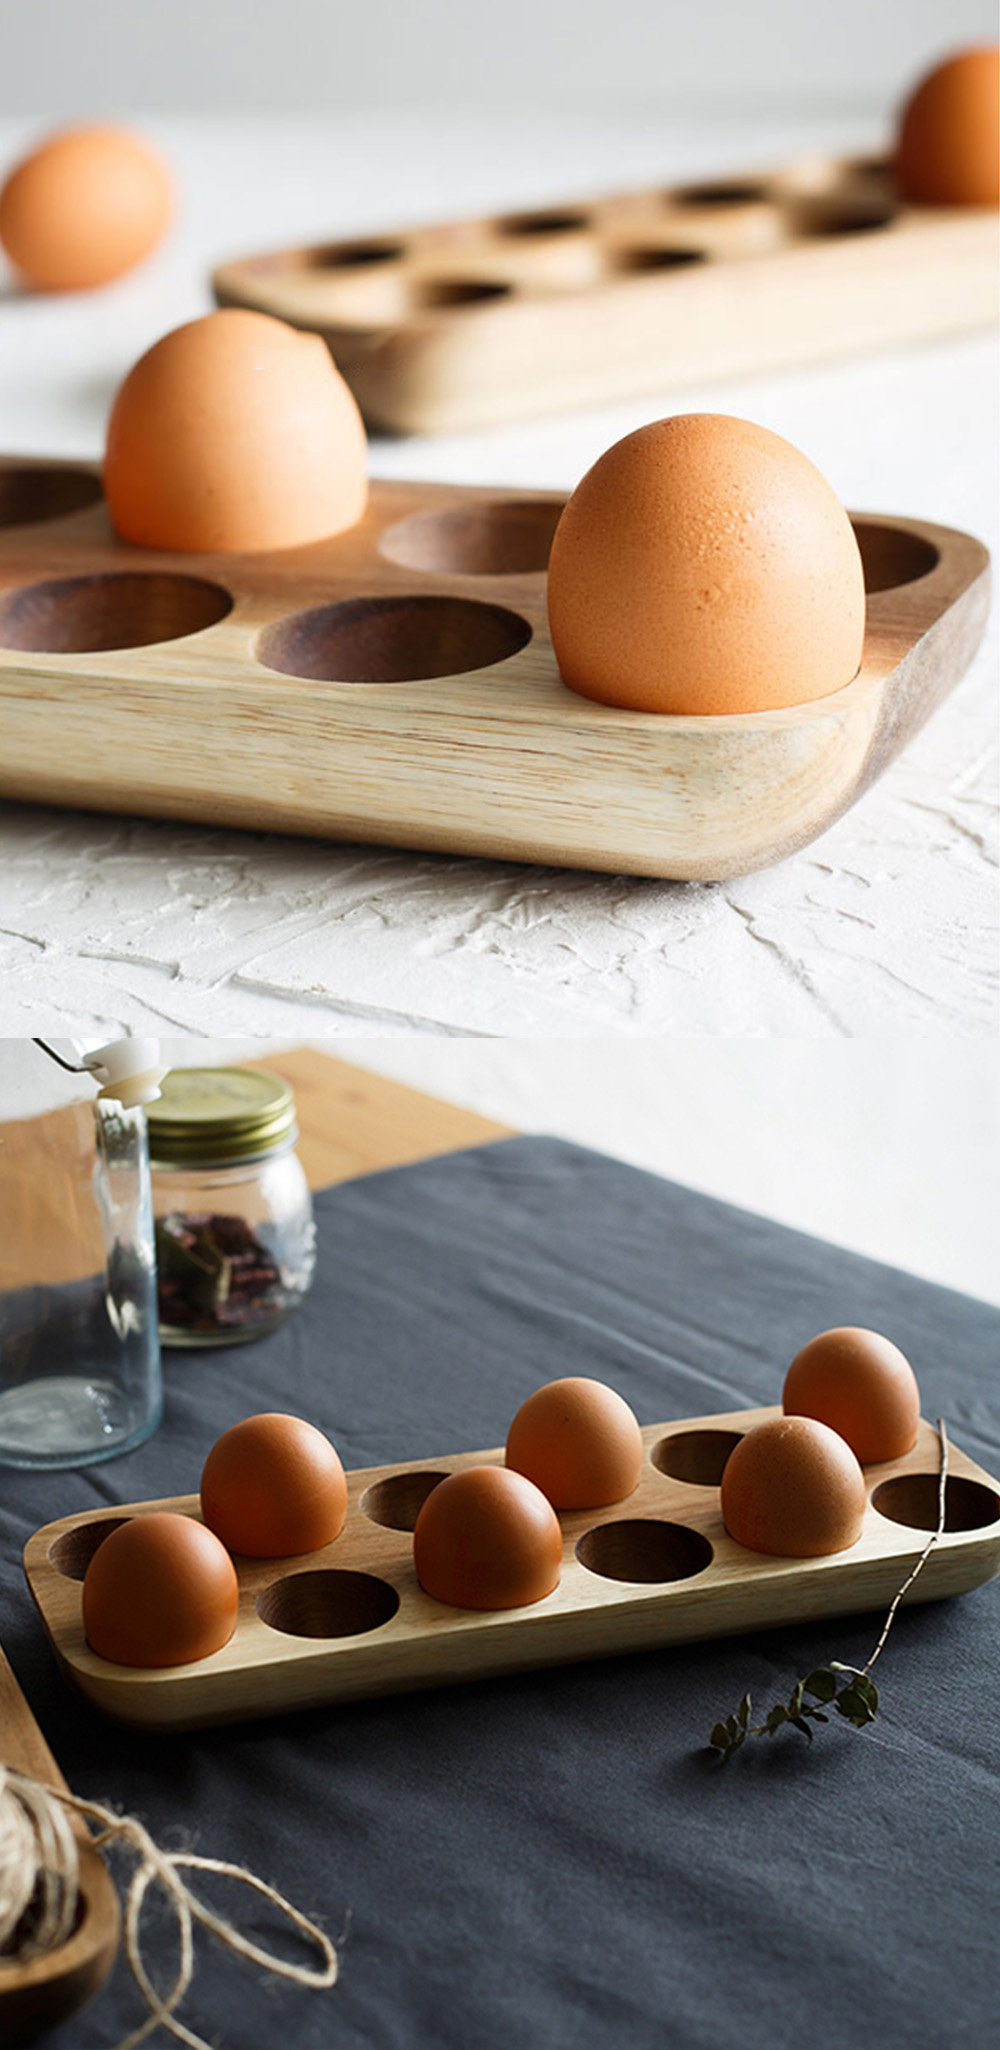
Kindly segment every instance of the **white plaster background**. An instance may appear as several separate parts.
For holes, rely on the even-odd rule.
[[[996,1028],[996,619],[987,644],[962,684],[878,786],[814,845],[778,868],[724,886],[676,885],[10,805],[0,826],[0,1031],[138,1030],[355,1035],[803,1034],[824,1040],[880,1032],[987,1034]],[[161,118],[144,123],[175,165],[185,199],[173,241],[145,270],[105,293],[51,301],[8,296],[1,309],[5,370],[0,401],[0,445],[13,452],[99,454],[107,406],[122,371],[160,332],[206,307],[209,262],[245,248],[502,205],[516,206],[620,184],[754,167],[809,147],[879,147],[889,120],[861,104],[855,113],[707,111],[664,119],[570,114],[338,113],[336,118]],[[570,488],[602,449],[632,427],[667,410],[709,408],[752,416],[802,446],[852,507],[921,514],[996,540],[996,351],[988,334],[830,365],[646,396],[625,406],[517,424],[500,432],[373,445],[374,473]],[[22,119],[0,127],[2,157],[11,159],[38,125]]]

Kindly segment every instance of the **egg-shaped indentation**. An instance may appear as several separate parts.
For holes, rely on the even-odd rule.
[[[727,180],[698,183],[673,190],[667,196],[671,204],[693,208],[726,208],[758,203],[769,198],[769,188],[764,182]]]
[[[26,652],[49,653],[86,653],[144,646],[183,638],[216,624],[232,610],[233,598],[221,585],[197,578],[161,572],[128,572],[49,580],[15,588],[0,603],[0,646]]]
[[[608,254],[607,267],[610,272],[626,276],[684,268],[707,261],[707,252],[701,249],[645,243],[634,245],[623,245]]]
[[[513,214],[500,218],[493,224],[496,232],[515,238],[529,238],[565,235],[587,229],[592,223],[588,211],[581,209],[548,209]]]
[[[387,559],[417,571],[461,575],[494,576],[545,572],[552,541],[565,501],[489,500],[478,504],[450,507],[419,513],[393,525],[380,537],[379,552]]]
[[[389,265],[401,260],[405,252],[405,243],[399,240],[379,239],[357,239],[311,248],[298,260],[311,268],[330,270],[345,270]]]
[[[390,1475],[366,1489],[360,1499],[360,1510],[372,1521],[389,1529],[412,1532],[423,1504],[436,1485],[448,1476],[445,1471],[414,1470]]]
[[[415,283],[411,296],[412,307],[417,311],[455,310],[480,306],[511,296],[515,288],[509,280],[464,277],[426,277]]]
[[[892,1522],[923,1531],[935,1531],[938,1525],[940,1480],[938,1473],[904,1473],[883,1481],[873,1492],[872,1505],[878,1513]],[[1000,1496],[995,1489],[964,1476],[950,1475],[946,1479],[944,1529],[948,1532],[972,1531],[986,1527],[1000,1519]]]
[[[819,195],[804,199],[787,201],[784,210],[786,225],[791,234],[798,239],[836,238],[873,232],[889,227],[895,217],[896,208],[883,202],[861,199],[853,201],[840,196]]]
[[[868,596],[911,583],[929,574],[939,564],[939,550],[925,538],[895,526],[854,518],[852,524],[862,561],[865,589]]]
[[[82,1581],[92,1558],[100,1546],[111,1533],[121,1528],[128,1519],[123,1517],[107,1517],[80,1524],[62,1532],[53,1540],[48,1552],[48,1563],[67,1579]]]
[[[277,621],[260,635],[256,651],[259,662],[271,670],[298,677],[351,683],[398,682],[459,675],[500,663],[519,651],[530,640],[532,629],[526,620],[504,608],[466,599],[403,595],[394,598],[363,597],[320,607]]]
[[[691,1578],[705,1569],[712,1561],[713,1547],[704,1534],[682,1525],[651,1519],[636,1518],[612,1521],[592,1527],[580,1537],[575,1548],[578,1561],[589,1571],[604,1578],[630,1582],[662,1583]]]
[[[666,1476],[694,1485],[716,1487],[720,1485],[725,1464],[743,1434],[738,1432],[710,1428],[675,1432],[661,1439],[653,1447],[650,1454],[651,1464]]]
[[[399,1607],[398,1590],[375,1575],[347,1569],[316,1569],[287,1575],[265,1587],[257,1598],[257,1614],[268,1627],[287,1635],[312,1638],[338,1638],[360,1635],[375,1629],[393,1618]]]
[[[68,516],[100,501],[103,494],[99,477],[94,473],[68,467],[20,464],[0,469],[0,527],[33,525]]]

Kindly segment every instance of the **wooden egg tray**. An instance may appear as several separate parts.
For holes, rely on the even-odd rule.
[[[256,556],[174,555],[125,546],[112,534],[95,465],[0,459],[0,514],[7,528],[0,577],[0,796],[37,802],[647,876],[711,881],[765,867],[807,844],[853,804],[959,680],[979,644],[988,605],[988,552],[973,538],[923,521],[862,514],[854,519],[870,594],[861,672],[840,692],[789,710],[716,717],[661,717],[593,704],[562,685],[547,629],[544,574],[562,495],[375,481],[366,517],[348,533],[311,547]]]
[[[193,1727],[782,1625],[798,1620],[886,1609],[937,1523],[940,1454],[936,1430],[922,1421],[916,1446],[906,1458],[867,1469],[869,1500],[862,1535],[849,1552],[804,1561],[749,1553],[728,1536],[721,1520],[718,1487],[723,1465],[739,1434],[781,1411],[773,1407],[645,1427],[646,1460],[636,1491],[611,1509],[562,1513],[564,1564],[558,1588],[533,1606],[487,1613],[444,1606],[425,1593],[415,1576],[411,1535],[419,1508],[436,1479],[469,1465],[504,1460],[499,1449],[350,1472],[346,1526],[333,1544],[311,1554],[275,1562],[237,1558],[241,1602],[234,1636],[226,1647],[194,1665],[151,1671],[110,1664],[89,1650],[82,1627],[81,1581],[102,1534],[141,1510],[170,1509],[199,1516],[198,1495],[73,1515],[37,1531],[24,1549],[26,1575],[63,1674],[97,1707],[123,1722],[144,1727]],[[928,1600],[969,1590],[1000,1571],[1000,1484],[950,1446],[946,1533],[932,1550],[907,1600]]]
[[[906,343],[992,323],[997,312],[996,216],[989,209],[917,208],[899,200],[888,161],[815,157],[754,176],[584,199],[531,212],[452,222],[255,255],[217,267],[211,280],[218,304],[256,308],[323,335],[371,426],[397,433],[450,431],[560,407],[610,402],[632,394]]]

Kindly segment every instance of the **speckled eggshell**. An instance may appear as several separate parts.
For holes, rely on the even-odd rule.
[[[789,1557],[819,1557],[849,1549],[860,1537],[866,1502],[865,1481],[858,1461],[846,1442],[825,1424],[804,1417],[782,1416],[754,1426],[735,1446],[725,1466],[721,1486],[721,1508],[726,1529],[737,1542],[756,1552]]]
[[[784,439],[753,423],[722,414],[674,415],[641,428],[611,447],[586,474],[565,507],[554,538],[548,573],[549,623],[561,675],[573,691],[611,705],[660,714],[721,715],[787,707],[825,696],[849,683],[860,667],[865,625],[865,589],[860,555],[851,524],[829,483],[805,456]]]
[[[512,1420],[506,1442],[506,1465],[532,1479],[557,1509],[593,1508],[618,1502],[634,1491],[640,1477],[643,1455],[642,1433],[632,1409],[616,1391],[594,1378],[570,1375],[546,1384],[526,1399]]]
[[[946,59],[921,80],[905,106],[900,123],[896,156],[896,181],[903,196],[916,204],[997,207],[1000,202],[1000,47],[993,45],[966,49]]]
[[[882,1334],[860,1327],[840,1327],[818,1334],[801,1349],[789,1367],[783,1389],[784,1412],[812,1417],[826,1423],[846,1440],[862,1465],[899,1458],[911,1450],[916,1441],[920,1415],[919,1391],[912,1368],[901,1350]]]
[[[103,481],[112,522],[122,539],[147,548],[209,552],[268,551],[307,544],[345,530],[361,519],[367,500],[367,442],[358,407],[322,340],[262,313],[229,308],[190,322],[162,337],[131,369],[114,400],[107,435]]]

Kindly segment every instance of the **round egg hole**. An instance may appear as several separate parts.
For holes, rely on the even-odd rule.
[[[360,1498],[360,1509],[374,1522],[389,1529],[413,1532],[419,1513],[427,1498],[440,1481],[447,1477],[446,1472],[422,1470],[393,1475],[369,1487]]]
[[[24,465],[0,470],[0,527],[32,525],[67,516],[99,502],[103,495],[99,477],[84,471],[58,467],[47,468]]]
[[[759,183],[743,181],[739,182],[712,182],[684,187],[667,195],[673,204],[688,207],[728,207],[756,203],[767,199],[769,195],[767,187]]]
[[[852,204],[842,199],[818,198],[788,203],[785,209],[786,222],[792,233],[802,239],[834,238],[877,231],[889,226],[894,217],[894,208],[863,202]]]
[[[650,1519],[626,1519],[595,1526],[581,1536],[576,1545],[576,1556],[586,1569],[602,1577],[622,1581],[661,1583],[690,1578],[704,1570],[713,1558],[712,1546],[703,1535],[687,1527]]]
[[[513,288],[510,283],[493,280],[443,278],[423,281],[414,288],[413,303],[420,310],[450,309],[486,303],[510,296]]]
[[[405,252],[405,245],[399,241],[359,240],[312,249],[308,253],[309,266],[314,268],[343,270],[386,265],[400,260]]]
[[[879,1514],[898,1524],[925,1531],[933,1531],[937,1528],[939,1509],[939,1476],[935,1473],[906,1473],[882,1482],[873,1493],[872,1504]],[[962,1532],[984,1528],[1000,1518],[1000,1497],[991,1487],[961,1476],[950,1475],[946,1482],[944,1530]]]
[[[650,1458],[654,1467],[668,1477],[695,1485],[719,1487],[727,1460],[742,1436],[740,1432],[706,1429],[675,1433],[658,1441],[651,1451]]]
[[[66,1578],[82,1582],[91,1560],[107,1536],[124,1526],[130,1519],[123,1517],[111,1517],[76,1526],[62,1533],[52,1541],[48,1554],[48,1562]]]
[[[541,211],[507,216],[496,223],[499,232],[508,236],[529,238],[537,236],[560,235],[586,229],[590,224],[590,218],[585,211]]]
[[[149,645],[188,636],[217,623],[232,610],[233,599],[222,587],[194,577],[128,572],[37,583],[11,591],[0,606],[0,646],[21,651],[59,654],[106,651]]]
[[[685,267],[707,261],[706,252],[699,250],[651,245],[618,249],[611,260],[610,267],[618,272],[638,274]]]
[[[266,1625],[284,1634],[312,1638],[337,1638],[367,1633],[388,1621],[400,1607],[397,1590],[373,1575],[347,1570],[319,1569],[288,1575],[264,1589],[257,1599],[257,1613]]]
[[[869,595],[908,584],[930,573],[938,565],[939,553],[935,546],[922,537],[890,525],[882,525],[869,521],[857,520],[852,522],[862,561],[865,589]]]
[[[565,501],[553,503],[538,501],[490,501],[473,506],[420,513],[391,527],[379,542],[380,553],[389,560],[418,571],[483,576],[545,572],[553,538]]]
[[[458,598],[403,597],[359,599],[321,607],[278,622],[260,635],[257,656],[268,669],[299,677],[352,683],[408,681],[461,674],[498,664],[526,645],[532,633],[527,621],[503,608]]]

